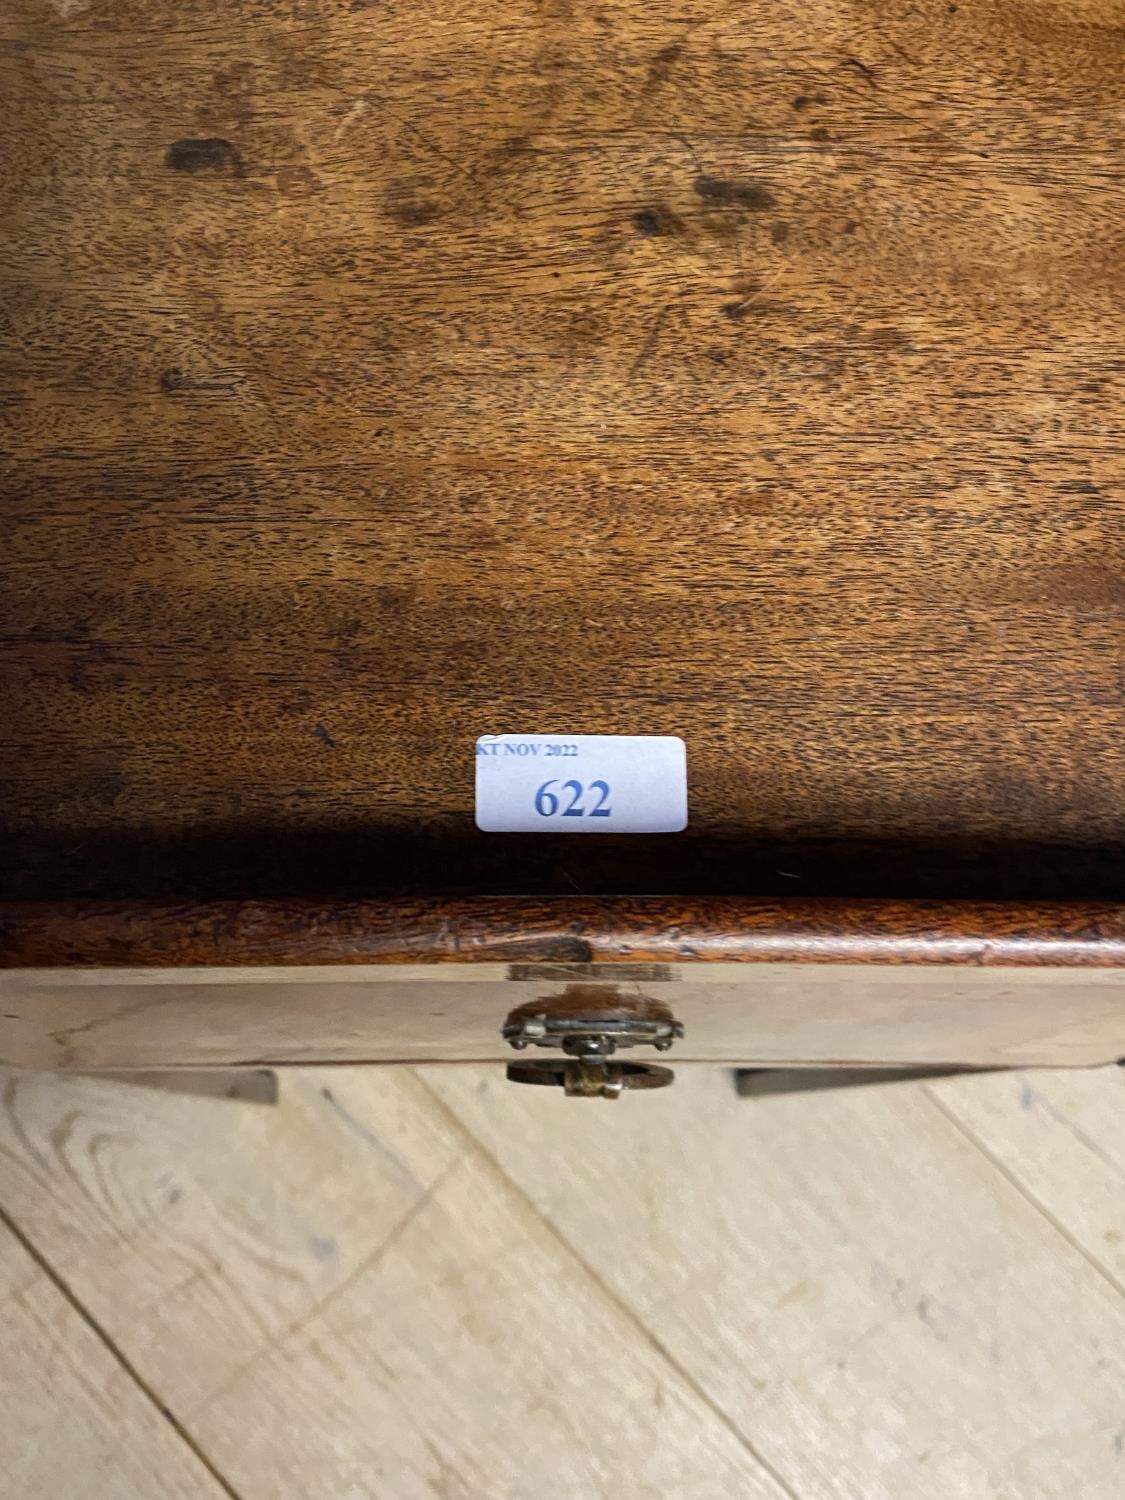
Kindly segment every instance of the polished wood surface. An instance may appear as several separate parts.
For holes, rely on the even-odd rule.
[[[660,1002],[687,1028],[672,1061],[760,1065],[1078,1065],[1104,1063],[1125,1056],[1125,909],[1103,906],[892,902],[522,898],[430,901],[185,903],[0,903],[0,1062],[35,1068],[96,1069],[281,1066],[305,1063],[503,1060],[512,1056],[499,1031],[505,1017],[521,1005],[558,1014]]]
[[[1122,336],[1125,32],[1116,0],[908,5],[891,0],[668,5],[665,0],[432,3],[11,0],[0,19],[5,421],[0,550],[0,886],[8,897],[321,897],[443,890],[1119,897],[1125,892],[1125,744],[1122,709]],[[481,836],[471,820],[475,736],[521,729],[682,734],[689,745],[691,830],[633,840]]]
[[[978,967],[1125,968],[1125,907],[1117,905],[870,901],[618,898],[610,902],[575,897],[564,899],[391,900],[321,904],[308,901],[189,904],[112,902],[0,903],[0,968],[153,968],[338,965],[415,966],[481,964],[508,965],[512,978],[548,978],[601,969],[612,982],[648,977],[638,965],[779,963],[952,965]]]

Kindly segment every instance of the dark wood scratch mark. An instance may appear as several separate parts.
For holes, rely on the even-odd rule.
[[[755,210],[764,210],[775,206],[776,201],[773,195],[764,185],[754,182],[740,182],[703,174],[694,181],[694,191],[706,202],[719,205],[734,205]]]
[[[859,73],[872,88],[877,87],[875,72],[870,66],[855,57],[850,57],[841,62],[840,67],[853,69]]]
[[[666,303],[655,317],[643,342],[629,368],[628,375],[630,380],[634,379],[640,372],[651,356],[655,349],[664,325],[672,308],[673,303]]]

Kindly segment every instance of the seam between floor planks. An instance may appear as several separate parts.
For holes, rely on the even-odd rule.
[[[419,1087],[418,1105],[423,1113],[431,1110],[460,1145],[460,1153],[448,1166],[344,1281],[277,1334],[201,1401],[180,1406],[181,1416],[176,1419],[92,1315],[84,1307],[62,1277],[17,1227],[14,1231],[20,1243],[27,1245],[37,1267],[41,1267],[121,1366],[215,1477],[230,1500],[249,1500],[256,1488],[233,1484],[202,1451],[192,1432],[207,1433],[202,1423],[238,1383],[239,1379],[271,1354],[308,1323],[324,1314],[341,1296],[380,1261],[461,1167],[468,1165],[494,1179],[500,1193],[506,1195],[520,1218],[549,1232],[555,1255],[562,1255],[580,1279],[601,1292],[603,1305],[626,1320],[685,1394],[694,1397],[761,1474],[776,1487],[776,1493],[791,1500],[803,1500],[799,1493],[766,1461],[661,1344],[589,1267],[560,1233],[528,1200],[525,1192],[503,1171],[492,1154],[413,1071],[410,1083]],[[530,1221],[525,1218],[528,1207],[533,1215]]]
[[[739,1426],[738,1418],[726,1412],[718,1397],[712,1397],[705,1385],[701,1384],[652,1331],[641,1313],[634,1311],[627,1300],[613,1290],[587,1260],[578,1246],[537,1206],[533,1197],[508,1173],[486,1144],[478,1140],[493,1168],[511,1183],[552,1234],[567,1248],[610,1299],[628,1315],[635,1326],[745,1448],[790,1495],[798,1496],[801,1492],[751,1444]],[[1000,1178],[1006,1189],[1013,1189],[1023,1209],[1031,1209],[1069,1248],[1079,1250],[1082,1262],[1097,1273],[1097,1279],[1120,1296],[1125,1296],[1125,1288],[1056,1217],[976,1134],[956,1117],[951,1108],[935,1096],[931,1084],[910,1085],[910,1089],[922,1095],[963,1146],[967,1144],[976,1158],[987,1164],[989,1175]],[[441,1099],[424,1077],[419,1079],[459,1128],[476,1140],[472,1124]]]
[[[48,1281],[61,1296],[160,1417],[170,1428],[230,1500],[245,1499],[209,1457],[198,1441],[169,1407],[162,1402],[156,1392],[68,1284],[11,1215],[4,1205],[0,1202],[0,1221]]]
[[[186,1420],[194,1421],[204,1416],[211,1407],[225,1396],[253,1369],[325,1312],[362,1277],[378,1266],[382,1260],[463,1164],[460,1158],[450,1164],[396,1222],[386,1236],[331,1292],[315,1303],[298,1318],[270,1337],[249,1359],[232,1371],[228,1377],[202,1400],[190,1408]]]
[[[1021,1199],[1038,1213],[1052,1228],[1118,1296],[1125,1298],[1125,1287],[1118,1279],[1020,1179],[975,1133],[934,1091],[929,1085],[923,1085],[921,1091],[926,1099],[962,1138],[980,1153]]]
[[[575,1262],[598,1289],[599,1293],[627,1319],[660,1358],[715,1417],[745,1451],[791,1500],[802,1500],[801,1496],[785,1476],[760,1450],[698,1380],[675,1356],[631,1306],[610,1286],[552,1220],[541,1211],[523,1187],[507,1173],[496,1158],[418,1073],[416,1079],[446,1123],[464,1139],[488,1170],[502,1182],[549,1233],[567,1257]]]
[[[431,1104],[457,1138],[473,1151],[473,1160],[504,1187],[513,1189],[516,1202],[524,1204],[567,1256],[617,1310],[626,1314],[631,1324],[663,1363],[703,1404],[754,1461],[789,1497],[801,1494],[749,1442],[736,1424],[669,1352],[650,1328],[586,1261],[581,1249],[575,1246],[500,1163],[496,1156],[424,1078],[413,1072],[412,1077],[424,1090],[424,1104]],[[1040,1199],[957,1112],[958,1105],[937,1097],[939,1086],[925,1085],[919,1091],[960,1141],[974,1149],[1003,1180],[1006,1189],[1014,1189],[1020,1203],[1046,1220],[1065,1245],[1080,1252],[1083,1260],[1119,1295],[1125,1295],[1121,1280],[1096,1260],[1089,1249]],[[15,1238],[133,1382],[142,1391],[229,1497],[239,1500],[239,1492],[214,1468],[193,1438],[168,1411],[109,1336],[4,1209],[0,1207],[0,1220],[7,1224]],[[402,1234],[425,1205],[420,1201],[404,1212],[381,1242],[347,1278],[349,1286],[363,1270],[372,1268]],[[270,1342],[271,1349],[333,1303],[345,1287],[335,1287],[310,1310]],[[195,1414],[221,1399],[230,1384],[229,1380],[200,1403],[183,1407],[186,1421],[193,1421]],[[467,1158],[460,1155],[424,1194],[430,1200]],[[1088,1148],[1092,1145],[1052,1108],[1050,1117]],[[245,1369],[255,1364],[264,1350],[246,1363]]]

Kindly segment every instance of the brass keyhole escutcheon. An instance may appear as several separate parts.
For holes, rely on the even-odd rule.
[[[618,1098],[625,1090],[664,1088],[674,1080],[671,1069],[643,1062],[623,1061],[616,1056],[619,1049],[647,1045],[665,1052],[683,1035],[683,1028],[665,1003],[645,997],[624,997],[608,986],[572,984],[562,994],[526,1003],[509,1013],[501,1033],[514,1049],[558,1048],[562,1057],[509,1064],[505,1075],[513,1082],[561,1087],[569,1097]]]

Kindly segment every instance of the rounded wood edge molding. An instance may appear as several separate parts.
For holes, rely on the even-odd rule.
[[[188,967],[242,965],[502,962],[577,966],[620,963],[765,962],[1125,967],[1125,906],[1108,903],[999,903],[819,900],[618,898],[375,899],[359,902],[267,901],[175,904],[122,902],[0,903],[0,968],[83,967]]]

